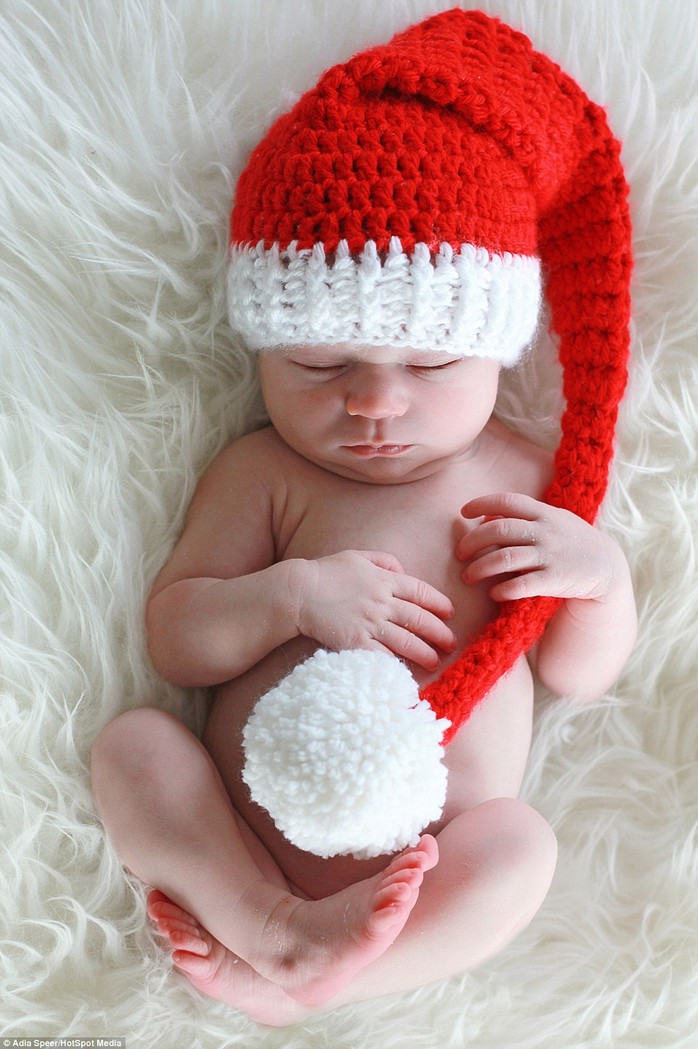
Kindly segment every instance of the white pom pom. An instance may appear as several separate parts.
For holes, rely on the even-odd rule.
[[[438,720],[428,703],[420,699],[416,682],[403,662],[386,653],[362,651],[327,652],[320,649],[259,700],[245,728],[243,738],[246,760],[243,776],[254,800],[268,811],[280,831],[297,847],[323,857],[350,854],[362,859],[396,851],[417,842],[421,831],[441,815],[446,793],[447,771],[443,763],[442,735],[450,723],[445,719]]]

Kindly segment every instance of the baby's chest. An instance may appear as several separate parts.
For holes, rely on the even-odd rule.
[[[396,488],[394,492],[384,489],[380,492],[355,493],[354,498],[346,500],[340,492],[334,499],[315,499],[307,502],[291,523],[287,513],[288,540],[279,552],[280,559],[299,558],[317,558],[348,549],[384,552],[397,558],[405,573],[430,584],[453,602],[454,614],[448,623],[459,642],[459,648],[465,646],[496,615],[496,607],[488,596],[485,584],[467,585],[461,578],[462,566],[455,556],[456,545],[468,526],[459,513],[460,503],[454,503],[451,491],[441,500],[432,489],[432,498],[411,498],[412,494]],[[420,686],[436,677],[458,653],[444,652],[438,667],[432,674],[415,665],[411,667]]]
[[[438,492],[430,491],[431,498],[423,491],[407,491],[407,486],[375,487],[363,485],[349,492],[338,490],[310,494],[309,498],[300,501],[295,513],[291,507],[280,536],[279,553],[281,559],[296,557],[319,557],[347,549],[384,551],[398,558],[405,571],[430,581],[435,577],[443,581],[447,572],[455,566],[454,549],[466,526],[452,498],[437,498]]]
[[[385,552],[397,558],[405,572],[432,585],[453,602],[456,612],[449,624],[463,644],[494,616],[496,610],[482,585],[466,585],[461,578],[462,566],[455,556],[456,545],[468,526],[459,513],[461,502],[453,499],[453,489],[444,490],[437,485],[414,485],[372,489],[368,486],[359,486],[348,494],[338,489],[287,508],[285,525],[286,533],[279,548],[279,558],[317,558],[348,549]]]

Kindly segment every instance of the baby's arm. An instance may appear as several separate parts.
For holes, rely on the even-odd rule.
[[[459,543],[455,555],[464,562],[463,579],[467,584],[497,578],[489,593],[494,600],[501,601],[541,595],[564,598],[564,605],[557,611],[530,660],[541,682],[554,693],[592,699],[603,695],[618,677],[632,649],[637,631],[636,611],[629,569],[621,550],[611,538],[573,514],[523,495],[503,493],[471,500],[461,511],[467,519],[484,518]]]
[[[278,647],[297,634],[284,606],[288,585],[288,564],[273,566],[232,579],[224,579],[209,574],[179,579],[154,590],[148,602],[146,617],[149,650],[155,667],[165,679],[184,687],[205,687],[218,684],[237,676],[256,663],[274,648]]]
[[[443,621],[454,613],[450,600],[426,583],[407,575],[392,556],[381,552],[343,551],[316,560],[296,558],[276,563],[273,535],[273,499],[256,462],[248,462],[242,441],[223,452],[203,477],[189,511],[183,534],[152,588],[146,614],[149,649],[155,666],[166,679],[183,686],[211,686],[237,677],[291,638],[303,635],[330,649],[359,648],[390,651],[432,670],[440,660],[434,646],[451,651],[456,639]]]

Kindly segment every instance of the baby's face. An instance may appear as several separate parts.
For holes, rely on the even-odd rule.
[[[308,345],[260,353],[260,374],[265,402],[272,423],[284,441],[305,458],[343,477],[384,484],[416,480],[469,453],[492,413],[497,393],[499,364],[479,358],[455,358],[447,353],[387,347],[366,347],[346,344],[337,346]]]

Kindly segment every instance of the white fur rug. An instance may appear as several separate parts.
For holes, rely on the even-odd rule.
[[[561,841],[561,859],[552,891],[539,917],[512,947],[480,970],[409,995],[361,1004],[286,1030],[263,1029],[219,1004],[197,998],[170,967],[146,926],[140,889],[125,878],[94,813],[87,768],[91,743],[102,725],[126,707],[155,702],[199,725],[203,701],[159,682],[147,661],[141,624],[146,590],[176,535],[197,474],[222,443],[249,422],[254,406],[250,383],[233,360],[223,304],[227,217],[235,176],[263,126],[331,64],[452,3],[428,0],[4,0],[0,15],[0,497],[1,675],[0,1029],[6,1036],[125,1036],[130,1049],[434,1047],[492,1049],[678,1049],[698,1046],[698,664],[696,563],[698,390],[698,7],[694,0],[485,0],[482,7],[523,28],[609,109],[633,188],[636,263],[634,356],[606,522],[631,557],[641,614],[641,640],[622,681],[604,702],[586,709],[541,697],[526,796],[552,821]],[[528,432],[554,440],[558,377],[547,342],[532,368],[508,382],[501,411]]]

